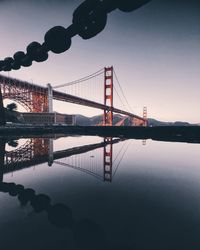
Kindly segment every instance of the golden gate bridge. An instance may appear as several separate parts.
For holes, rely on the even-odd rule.
[[[18,70],[22,67],[27,67],[31,66],[33,62],[43,62],[47,60],[49,51],[58,54],[65,52],[71,47],[72,39],[74,36],[78,35],[84,39],[89,39],[100,33],[106,26],[108,14],[117,9],[124,12],[129,12],[134,11],[146,4],[150,2],[150,0],[135,1],[114,0],[108,1],[97,0],[99,1],[88,1],[86,0],[79,5],[74,11],[71,25],[66,28],[61,26],[56,26],[47,31],[44,37],[44,42],[41,44],[35,41],[29,44],[26,49],[26,52],[20,51],[16,52],[12,57],[7,57],[3,60],[0,60],[0,71],[8,72],[12,70]],[[113,104],[113,91],[114,87],[113,76],[113,67],[108,67],[103,69],[104,75],[104,102],[102,103],[87,98],[61,92],[52,88],[51,84],[48,84],[48,87],[44,87],[0,75],[0,125],[5,125],[5,117],[3,103],[3,99],[8,98],[20,103],[30,112],[53,112],[53,99],[60,101],[68,102],[103,110],[103,122],[98,125],[109,126],[113,126],[113,113],[117,113],[132,118],[132,124],[138,126],[147,126],[147,111],[145,107],[142,118],[132,112],[117,108]],[[103,72],[100,71],[80,80],[75,83],[77,84],[90,79],[94,79]],[[125,121],[124,117],[118,125],[122,125]],[[121,90],[123,94],[122,87]]]
[[[43,113],[47,112],[52,114],[53,110],[53,100],[71,103],[89,107],[102,110],[103,112],[103,117],[102,122],[97,125],[102,126],[113,126],[113,115],[114,113],[123,115],[123,119],[115,125],[120,126],[124,125],[127,118],[131,119],[133,126],[147,126],[147,108],[144,106],[143,113],[143,117],[134,114],[120,84],[115,71],[113,67],[106,67],[90,75],[74,81],[54,86],[48,83],[46,87],[24,81],[0,75],[0,116],[3,117],[3,100],[8,99],[12,100],[22,105],[28,112]],[[123,109],[114,106],[114,92],[121,103]],[[57,89],[62,89],[62,91],[58,91]],[[116,86],[118,83],[118,91]],[[94,92],[90,91],[94,89]]]

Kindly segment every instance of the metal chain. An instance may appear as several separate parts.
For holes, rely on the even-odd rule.
[[[29,44],[26,49],[26,52],[20,51],[16,52],[12,57],[7,57],[3,60],[0,60],[0,71],[6,71],[17,70],[21,68],[21,66],[26,67],[31,66],[33,61],[38,62],[42,62],[48,60],[48,51],[58,54],[62,53],[68,50],[71,46],[71,41],[73,36],[78,35],[85,39],[89,39],[95,36],[99,33],[105,28],[107,21],[107,14],[111,12],[116,9],[118,9],[125,12],[129,12],[134,10],[151,1],[152,0],[87,0],[82,3],[79,6],[74,12],[73,15],[72,24],[67,28],[60,26],[56,26],[47,31],[44,37],[44,42],[45,43],[41,44],[35,41]]]

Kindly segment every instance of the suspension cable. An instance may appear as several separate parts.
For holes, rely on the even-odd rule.
[[[78,83],[80,83],[91,79],[100,75],[104,73],[104,69],[100,69],[100,70],[94,73],[82,78],[66,83],[58,85],[53,87],[55,89],[64,87],[74,85]]]
[[[131,143],[131,140],[125,149],[123,154],[120,160],[119,161],[119,162],[114,172],[112,177],[114,178],[115,175],[124,157]]]
[[[119,152],[116,156],[113,162],[113,167],[115,162],[117,159],[118,159],[121,154],[121,153],[124,148],[126,144],[126,141],[122,146]]]
[[[116,88],[117,87],[113,86],[116,93],[120,100],[122,104],[126,111],[127,110],[128,111],[127,107],[124,103]]]
[[[131,112],[134,113],[134,112],[127,99],[122,88],[116,73],[114,69],[114,75],[119,87],[124,98]]]

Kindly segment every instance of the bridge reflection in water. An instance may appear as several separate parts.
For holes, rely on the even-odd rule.
[[[64,150],[54,151],[53,140],[52,138],[33,138],[27,139],[25,143],[21,146],[12,151],[8,151],[5,149],[8,142],[9,141],[5,139],[1,140],[0,145],[0,152],[1,178],[3,181],[3,174],[13,172],[45,163],[48,163],[49,167],[54,164],[74,169],[90,175],[102,181],[111,182],[112,178],[115,174],[125,154],[128,145],[127,141],[123,143],[121,148],[115,158],[113,160],[113,145],[125,140],[109,137],[105,137],[102,142],[93,144],[89,144],[81,146],[69,148]],[[98,149],[102,149],[100,153]]]
[[[140,250],[153,249],[157,250],[200,249],[199,232],[199,192],[200,188],[198,172],[199,160],[199,145],[192,144],[149,142],[147,147],[142,146],[145,142],[137,141],[141,148],[134,147],[130,149],[122,162],[123,157],[129,144],[129,140],[124,141],[114,138],[104,138],[102,142],[54,151],[53,149],[61,146],[61,141],[57,142],[50,138],[33,138],[26,140],[24,144],[17,147],[9,152],[7,145],[17,146],[8,139],[1,139],[0,146],[1,179],[0,184],[1,204],[1,233],[2,239],[1,246],[3,250],[18,249],[27,249],[31,250],[38,249],[105,250]],[[32,180],[23,175],[26,171],[21,171],[22,175],[15,174],[15,178],[11,178],[5,174],[34,166],[41,163],[47,163],[52,169],[38,167],[40,176],[33,176]],[[73,168],[76,174],[71,173],[63,178],[59,177],[69,171],[56,171],[57,166]],[[113,179],[120,163],[124,164],[117,178]],[[81,143],[81,139],[70,138],[70,142]],[[96,181],[96,177],[102,181],[113,181],[111,185],[104,182]],[[84,175],[80,178],[81,173],[92,175],[92,177]],[[192,158],[186,159],[190,156],[196,159],[196,163]],[[139,146],[134,140],[134,145]],[[145,157],[141,159],[145,152]]]
[[[54,145],[53,138],[33,138],[27,139],[23,145],[18,147],[18,143],[14,140],[2,139],[0,142],[0,170],[1,175],[0,188],[0,193],[6,193],[12,197],[17,197],[18,200],[22,208],[30,205],[35,213],[46,213],[49,222],[54,226],[58,228],[66,228],[71,231],[74,237],[75,244],[82,249],[93,249],[94,245],[98,249],[107,249],[108,243],[104,229],[101,226],[91,219],[87,219],[77,220],[73,217],[71,208],[67,204],[61,203],[53,203],[52,199],[46,194],[37,194],[35,190],[31,188],[25,188],[23,185],[14,183],[8,183],[3,181],[3,175],[7,173],[14,172],[44,163],[48,163],[49,166],[56,165],[72,168],[83,172],[97,178],[102,181],[111,182],[113,177],[117,170],[124,156],[129,144],[125,140],[109,137],[105,137],[101,143],[89,144],[58,151],[53,151]],[[123,141],[122,146],[114,159],[113,158],[113,145]],[[7,144],[16,147],[16,149],[9,151],[6,150]],[[88,164],[86,163],[86,159],[88,159]],[[98,247],[96,244],[98,241]]]

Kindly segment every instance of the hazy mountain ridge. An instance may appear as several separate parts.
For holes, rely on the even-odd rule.
[[[91,117],[87,117],[79,114],[76,114],[75,117],[76,125],[81,126],[96,126],[102,124],[103,119],[103,115],[99,115]],[[149,118],[148,121],[149,126],[195,126],[200,126],[200,123],[196,124],[191,124],[187,122],[178,121],[174,122],[167,122],[159,121],[155,119]],[[5,108],[6,121],[16,123],[23,123],[23,120],[19,112],[15,111],[9,111],[9,110]],[[113,121],[114,125],[115,125],[125,117],[116,113],[113,118]],[[132,126],[130,117],[125,120],[125,126]]]
[[[76,125],[83,126],[96,126],[100,124],[102,124],[103,119],[103,115],[94,116],[92,117],[88,117],[81,115],[75,115]],[[115,124],[120,121],[123,117],[123,116],[116,114],[118,115],[114,115],[113,120],[114,124]]]
[[[102,123],[103,119],[103,115],[94,116],[92,117],[88,117],[81,115],[77,115],[79,114],[75,115],[76,125],[83,126],[95,126]],[[192,126],[194,125],[199,126],[200,124],[191,124],[187,122],[178,121],[174,122],[167,122],[159,121],[155,119],[149,118],[148,121],[149,126]],[[115,115],[114,116],[114,125],[116,125],[119,121],[123,119],[124,116],[117,114]],[[128,117],[125,122],[125,126],[131,126],[131,121]]]

